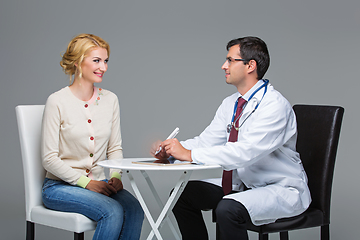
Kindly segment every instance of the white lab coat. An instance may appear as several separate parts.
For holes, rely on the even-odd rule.
[[[264,96],[264,87],[259,90],[250,100],[244,110],[239,122],[241,126],[238,135],[238,142],[227,142],[229,135],[227,131],[227,125],[231,123],[235,103],[240,94],[238,92],[224,99],[211,123],[198,137],[181,142],[184,147],[192,150],[192,158],[194,162],[199,163],[220,164],[225,170],[233,170],[233,189],[241,192],[228,195],[223,198],[233,199],[242,203],[247,209],[254,224],[259,225],[273,222],[279,218],[295,216],[301,213],[307,209],[311,201],[310,193],[307,184],[307,177],[296,149],[297,128],[295,115],[290,104],[272,85],[268,84],[267,91]],[[247,100],[256,89],[264,83],[260,81],[242,97]],[[221,186],[221,179],[209,179],[205,181]],[[242,192],[243,184],[250,189]],[[259,102],[258,108],[253,112]]]

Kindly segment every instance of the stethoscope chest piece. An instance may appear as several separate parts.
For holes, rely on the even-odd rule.
[[[230,133],[232,126],[233,125],[229,124],[227,126],[227,133]]]

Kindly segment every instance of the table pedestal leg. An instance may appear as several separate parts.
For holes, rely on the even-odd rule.
[[[144,213],[148,220],[150,225],[153,230],[154,233],[158,239],[158,240],[162,240],[162,238],[158,229],[156,226],[154,221],[148,208],[147,207],[145,202],[140,192],[132,175],[130,171],[128,169],[126,172],[129,178],[130,182],[135,194],[137,197],[139,202],[143,209]]]
[[[151,240],[155,234],[158,240],[162,240],[161,234],[160,234],[159,230],[162,225],[164,220],[167,219],[170,227],[176,239],[180,239],[171,221],[168,217],[169,212],[170,212],[180,196],[191,176],[192,170],[188,171],[184,171],[179,179],[176,184],[173,191],[169,197],[165,205],[163,205],[159,196],[147,173],[143,169],[141,172],[145,178],[150,189],[154,195],[155,198],[159,205],[162,210],[158,218],[155,223],[146,204],[140,192],[132,175],[128,169],[127,173],[132,187],[142,207],[152,229],[147,239],[147,240]]]
[[[160,209],[164,209],[164,205],[161,200],[150,178],[146,172],[147,171],[141,170],[140,171],[144,177],[152,193],[158,204]],[[171,220],[169,216],[168,216],[164,219],[167,221],[170,228],[173,234],[177,240],[181,240],[174,226],[174,224]],[[162,226],[163,224],[163,221],[160,225],[159,230]],[[176,204],[176,201],[175,202]]]

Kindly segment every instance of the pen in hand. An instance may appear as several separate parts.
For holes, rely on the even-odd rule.
[[[167,139],[172,139],[176,137],[176,136],[179,132],[179,128],[177,126],[174,131],[169,135]],[[154,155],[157,155],[162,149],[160,145],[160,148],[156,151]]]

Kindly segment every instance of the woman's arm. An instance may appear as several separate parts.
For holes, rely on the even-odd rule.
[[[46,103],[43,117],[42,128],[41,148],[42,154],[42,163],[45,170],[64,181],[69,183],[75,186],[82,175],[71,167],[59,158],[59,152],[61,119],[61,108],[59,104],[59,100],[57,96],[53,94],[48,99]]]
[[[113,116],[111,130],[111,134],[109,140],[107,151],[107,157],[109,160],[112,159],[121,159],[123,158],[122,143],[121,133],[120,120],[120,109],[118,99],[115,94],[115,96],[113,104]],[[110,169],[110,177],[113,178],[117,178],[121,181],[121,170],[117,169]]]

